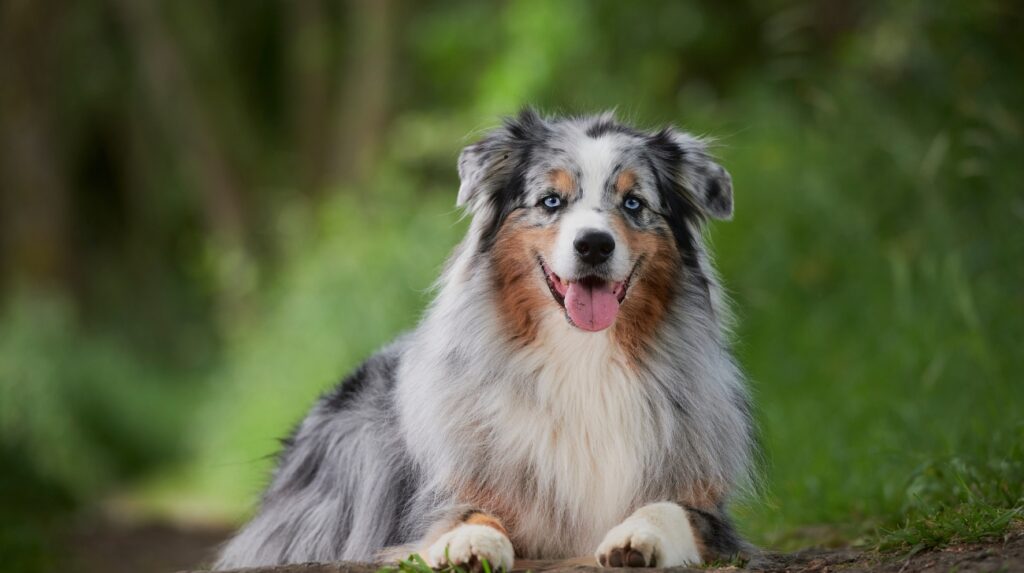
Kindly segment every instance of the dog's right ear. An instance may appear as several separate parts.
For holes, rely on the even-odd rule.
[[[531,148],[541,141],[549,129],[544,119],[532,108],[526,107],[515,117],[505,118],[502,126],[490,132],[481,140],[464,148],[460,154],[458,162],[460,185],[456,205],[474,213],[497,192],[506,191],[517,168],[525,167]]]

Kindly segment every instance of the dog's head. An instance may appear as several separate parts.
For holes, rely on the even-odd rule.
[[[688,269],[699,273],[699,225],[707,217],[730,219],[733,205],[730,175],[710,157],[702,140],[671,128],[647,133],[616,122],[610,114],[586,118],[543,118],[529,108],[463,150],[459,159],[460,188],[457,202],[473,214],[476,251],[493,261],[496,303],[511,323],[514,337],[531,338],[543,313],[563,313],[571,325],[586,331],[600,331],[616,325],[615,332],[628,335],[650,328],[663,317],[679,285],[679,276]]]

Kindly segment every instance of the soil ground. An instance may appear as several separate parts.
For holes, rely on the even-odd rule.
[[[694,572],[739,571],[788,572],[837,572],[876,571],[886,573],[958,572],[965,573],[1007,571],[1024,571],[1024,532],[1018,531],[1000,542],[992,543],[956,545],[936,550],[885,554],[848,549],[830,550],[806,550],[788,554],[766,553],[750,561],[746,567],[703,568],[699,569],[679,568],[652,571]],[[358,564],[333,564],[329,565],[308,564],[275,568],[243,570],[246,573],[374,573],[378,567]],[[549,573],[598,573],[603,569],[579,563],[590,559],[564,562],[518,562],[513,573],[531,571]]]
[[[746,566],[696,569],[676,568],[674,572],[696,571],[711,572],[742,571],[785,572],[837,572],[876,571],[887,573],[952,572],[964,573],[1006,571],[1024,571],[1024,528],[1018,527],[1001,540],[985,543],[959,544],[937,549],[883,553],[853,549],[809,549],[791,553],[766,552],[752,559]],[[122,526],[108,524],[78,528],[69,535],[67,565],[63,570],[78,573],[107,573],[123,571],[150,573],[191,570],[200,572],[228,533],[222,529],[188,530],[162,525]],[[379,567],[367,564],[341,563],[337,564],[308,564],[244,570],[244,573],[375,573]],[[589,558],[565,561],[518,561],[514,573],[524,573],[531,570],[537,573],[597,573],[601,569],[589,565]]]
[[[66,555],[58,556],[61,571],[65,573],[165,573],[202,567],[210,562],[218,547],[230,534],[230,530],[223,528],[184,528],[163,524],[119,524],[104,520],[87,520],[74,525],[64,538],[63,546],[67,551]]]

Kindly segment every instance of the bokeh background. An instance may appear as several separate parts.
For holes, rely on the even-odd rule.
[[[1024,63],[1022,6],[1013,0],[801,1],[291,1],[3,0],[0,11],[0,568],[6,571],[164,571],[196,564],[253,508],[280,438],[319,394],[380,345],[416,322],[444,259],[467,227],[455,208],[457,151],[504,116],[529,103],[549,113],[582,113],[614,108],[622,118],[650,128],[670,123],[717,138],[716,153],[735,176],[736,220],[713,225],[709,233],[738,313],[737,350],[756,394],[764,451],[762,491],[737,502],[742,529],[756,542],[773,548],[849,543],[872,547],[915,547],[997,536],[1021,517],[1024,504]]]

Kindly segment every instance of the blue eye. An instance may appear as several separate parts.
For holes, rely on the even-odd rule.
[[[545,196],[542,200],[542,205],[549,210],[553,211],[561,207],[562,203],[562,199],[557,195],[552,194]]]
[[[623,201],[623,205],[626,210],[634,212],[638,212],[642,207],[642,202],[637,198],[633,196],[629,196]]]

